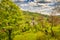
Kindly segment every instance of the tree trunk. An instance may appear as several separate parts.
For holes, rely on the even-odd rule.
[[[53,29],[52,29],[54,25],[54,23],[53,19],[54,20],[52,15],[52,19],[51,22],[52,20],[51,24],[52,24],[51,27],[51,36],[55,36],[54,35]]]
[[[11,36],[12,30],[8,30],[8,34],[9,40],[12,40]]]

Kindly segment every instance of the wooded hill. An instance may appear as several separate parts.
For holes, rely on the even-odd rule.
[[[49,16],[40,14],[26,11],[27,12],[20,10],[20,8],[19,7],[14,4],[14,3],[9,0],[8,1],[6,0],[1,0],[0,5],[0,40],[60,40],[60,16],[51,16],[53,15]]]

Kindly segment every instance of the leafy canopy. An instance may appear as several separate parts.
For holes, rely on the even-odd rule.
[[[18,25],[19,25],[19,23],[22,19],[22,12],[19,7],[9,0],[1,0],[0,3],[0,25],[1,29],[2,27],[6,28],[10,28],[9,29]]]

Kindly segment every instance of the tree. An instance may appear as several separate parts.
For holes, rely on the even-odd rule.
[[[11,36],[12,32],[13,29],[14,31],[14,28],[19,27],[20,23],[22,20],[22,14],[23,16],[22,12],[18,6],[17,6],[12,2],[10,1],[12,0],[1,0],[0,3],[0,28],[3,28],[1,29],[0,30],[2,30],[5,32],[3,33],[7,33],[9,38],[9,39],[6,40],[12,40]],[[2,32],[3,31],[1,31],[1,32]]]
[[[60,19],[57,14],[58,14],[60,9],[58,8],[60,7],[55,7],[49,17],[49,23],[51,23],[51,32],[52,36],[54,36],[53,27],[58,25],[60,23]]]

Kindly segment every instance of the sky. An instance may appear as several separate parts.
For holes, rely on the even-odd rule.
[[[36,1],[51,1],[53,2],[56,1],[56,0],[34,0],[36,3]],[[30,0],[13,0],[14,1],[28,1]],[[29,1],[33,1],[33,0],[31,0]],[[57,1],[60,1],[60,0],[57,0]]]

